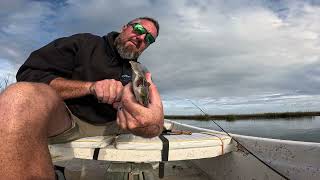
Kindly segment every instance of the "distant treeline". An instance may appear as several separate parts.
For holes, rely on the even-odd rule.
[[[231,121],[235,120],[248,119],[269,119],[288,118],[292,118],[307,117],[320,116],[320,112],[278,112],[276,113],[267,113],[247,114],[237,114],[217,115],[165,115],[166,120],[167,119],[181,119],[200,120],[226,120]]]

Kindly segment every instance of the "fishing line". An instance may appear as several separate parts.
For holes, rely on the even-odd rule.
[[[269,165],[261,159],[254,154],[244,146],[236,139],[233,137],[226,131],[217,123],[213,120],[211,120],[215,125],[216,125],[224,132],[235,141],[250,154],[253,156],[262,163],[275,172],[282,177],[287,180],[291,180],[290,179],[280,172]],[[202,110],[199,106],[194,103],[189,99],[188,99],[191,103],[201,111],[206,117],[206,118],[210,118],[209,117],[209,115]],[[209,120],[211,119],[207,119]]]

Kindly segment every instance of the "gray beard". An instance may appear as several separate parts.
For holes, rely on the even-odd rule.
[[[125,44],[120,37],[119,35],[118,37],[116,37],[114,44],[121,58],[125,59],[129,59],[132,60],[137,59],[140,55],[140,53],[138,52],[134,52],[133,49],[130,48],[130,46],[126,47]]]

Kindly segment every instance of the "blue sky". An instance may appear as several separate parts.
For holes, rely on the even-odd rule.
[[[225,0],[138,0],[134,1],[124,0],[115,1],[107,0],[69,0],[59,1],[1,0],[0,5],[0,77],[13,77],[19,66],[23,63],[30,53],[58,37],[85,32],[101,35],[118,30],[127,22],[133,18],[141,16],[150,16],[158,19],[160,26],[160,35],[156,42],[146,50],[140,58],[141,62],[146,65],[151,72],[164,100],[166,114],[181,114],[200,113],[185,99],[191,99],[199,104],[209,112],[217,114],[272,111],[317,110],[319,106],[317,102],[320,86],[320,66],[319,61],[320,43],[319,39],[320,25],[320,1],[268,0],[241,0],[237,1]]]

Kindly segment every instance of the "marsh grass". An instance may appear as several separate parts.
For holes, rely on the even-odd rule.
[[[9,84],[9,77],[1,78],[0,76],[0,92],[2,92]]]

